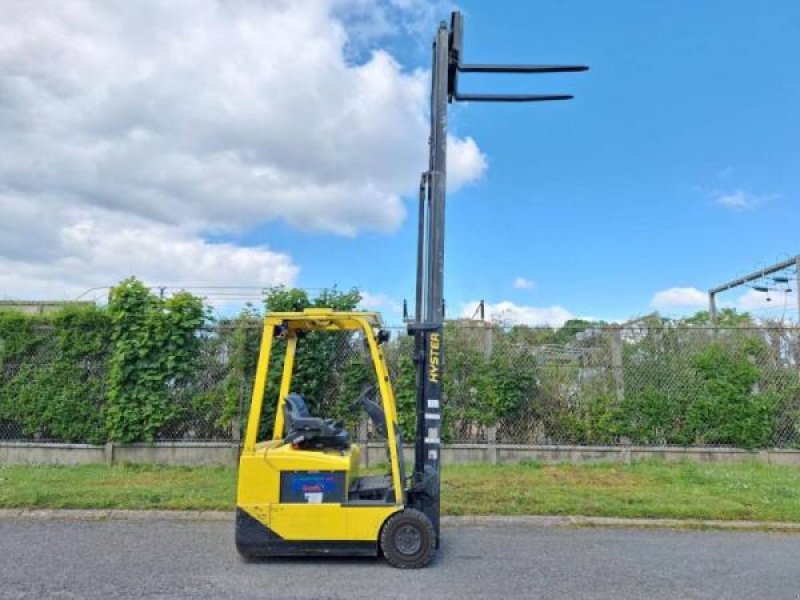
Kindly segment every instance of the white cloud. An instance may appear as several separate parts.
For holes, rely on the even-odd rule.
[[[650,305],[656,309],[666,309],[680,307],[693,307],[706,305],[708,301],[707,293],[693,287],[673,287],[656,293],[651,300]]]
[[[738,211],[746,210],[755,208],[779,197],[773,194],[766,194],[758,195],[747,192],[740,189],[729,193],[720,192],[714,193],[714,202],[724,207]]]
[[[558,327],[576,316],[560,305],[554,305],[547,307],[540,307],[517,305],[509,301],[502,301],[495,304],[485,303],[485,319],[492,321],[498,321],[507,325],[551,326]],[[469,318],[476,314],[479,302],[473,301],[464,305],[461,316],[465,318]]]
[[[456,190],[465,185],[481,178],[488,167],[486,155],[481,152],[473,138],[469,137],[460,139],[448,134],[447,145],[448,190]]]
[[[160,224],[144,219],[98,210],[70,209],[51,202],[52,214],[38,214],[18,199],[0,194],[4,214],[16,215],[12,222],[26,224],[24,233],[33,250],[27,253],[18,251],[21,239],[13,240],[14,229],[7,220],[0,223],[0,297],[29,298],[71,298],[90,288],[112,284],[127,276],[134,275],[153,285],[187,286],[210,285],[239,285],[268,286],[294,283],[299,269],[287,255],[262,247],[243,247],[222,243],[211,243],[178,228]]]
[[[391,312],[398,315],[402,313],[402,303],[384,294],[380,293],[374,294],[367,291],[360,291],[362,298],[360,305],[367,310]]]
[[[5,11],[0,30],[4,96],[0,129],[7,150],[0,177],[12,189],[71,196],[80,202],[116,208],[169,223],[188,222],[218,228],[243,227],[280,218],[300,228],[351,235],[362,229],[393,230],[405,215],[400,196],[414,190],[426,157],[428,81],[426,72],[404,72],[391,56],[377,49],[364,64],[349,64],[343,53],[349,32],[331,15],[331,3],[318,0],[228,3],[195,0],[182,2],[92,3],[52,3],[48,9],[23,3]],[[480,177],[487,163],[472,139],[451,139],[450,179],[456,186]]]
[[[402,197],[413,192],[426,164],[428,77],[424,71],[406,72],[386,51],[376,50],[356,65],[346,55],[354,34],[337,16],[349,0],[274,0],[266,2],[199,0],[108,2],[74,2],[12,3],[4,8],[0,26],[0,164],[0,257],[5,273],[0,281],[0,296],[65,289],[107,276],[106,285],[131,272],[161,280],[180,277],[249,283],[258,278],[290,282],[297,270],[289,257],[260,247],[240,252],[233,246],[203,241],[206,233],[241,232],[277,219],[300,229],[355,236],[360,230],[392,231],[406,215]],[[450,138],[449,182],[454,188],[479,178],[486,169],[486,158],[471,138]],[[112,238],[135,231],[144,244],[125,252]],[[414,0],[392,0],[394,12],[414,9]],[[92,243],[74,237],[85,225]]]
[[[398,36],[413,36],[429,52],[429,43],[433,33],[433,29],[443,15],[448,15],[455,7],[454,3],[444,0],[333,0],[335,13],[347,21],[351,40],[357,52],[361,47],[377,40],[385,41]]]
[[[512,285],[513,289],[532,289],[534,286],[534,282],[525,278],[520,276],[515,278]]]

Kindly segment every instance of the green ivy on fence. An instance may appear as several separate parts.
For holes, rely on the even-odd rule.
[[[188,293],[182,292],[166,299],[156,297],[140,281],[129,279],[112,289],[108,310],[111,321],[111,339],[113,347],[110,364],[108,399],[106,422],[109,439],[118,442],[153,441],[165,423],[175,418],[180,409],[179,396],[196,370],[200,340],[196,333],[204,321],[205,314],[202,301]]]
[[[1,355],[5,376],[0,382],[0,421],[18,422],[24,435],[74,442],[100,443],[106,440],[105,422],[105,389],[108,372],[108,356],[110,344],[109,326],[110,320],[107,312],[93,307],[69,307],[54,315],[35,317],[13,312],[0,312],[0,338],[3,342]]]

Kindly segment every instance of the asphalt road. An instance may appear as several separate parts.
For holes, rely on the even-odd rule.
[[[453,526],[443,529],[444,545],[431,568],[417,571],[396,571],[378,559],[283,559],[251,564],[241,563],[233,548],[232,522],[106,522],[0,521],[0,598],[4,599],[219,598],[341,599],[362,598],[491,598],[738,599],[793,599],[800,598],[800,535],[775,533],[566,528],[517,526]]]

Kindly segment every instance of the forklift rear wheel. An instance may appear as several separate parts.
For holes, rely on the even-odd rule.
[[[393,566],[399,568],[420,568],[426,566],[433,557],[435,545],[435,533],[431,522],[425,514],[415,509],[406,509],[391,516],[386,523],[381,533],[380,540],[381,549],[387,561]]]
[[[237,548],[237,552],[239,556],[241,561],[245,563],[252,563],[259,562],[259,558],[260,558],[257,554],[248,552],[238,547]]]

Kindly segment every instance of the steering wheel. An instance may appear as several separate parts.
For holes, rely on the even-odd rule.
[[[373,385],[368,385],[351,405],[351,410],[354,411],[360,406],[364,408],[377,431],[381,435],[386,436],[387,432],[385,416],[383,409],[378,403],[371,399],[376,395],[376,387]]]
[[[362,391],[360,395],[351,403],[350,408],[351,411],[355,411],[362,405],[364,401],[368,401],[372,397],[374,397],[376,391],[376,387],[372,384],[368,384]]]

